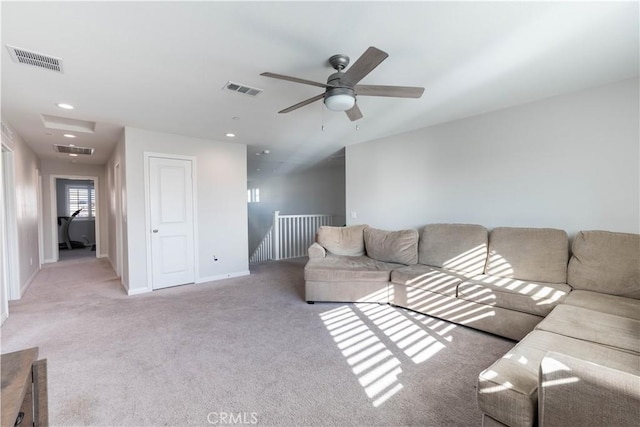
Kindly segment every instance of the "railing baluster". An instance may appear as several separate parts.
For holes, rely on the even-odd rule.
[[[300,257],[301,247],[303,242],[301,242],[302,236],[302,232],[301,228],[303,225],[303,218],[298,218],[297,221],[297,227],[296,252],[296,257]]]
[[[250,263],[263,262],[272,259],[276,260],[301,257],[306,256],[308,247],[314,243],[316,235],[320,227],[334,224],[332,215],[280,215],[280,211],[275,211],[273,217],[273,225],[250,257]]]
[[[299,218],[294,218],[293,221],[293,226],[292,247],[293,245],[292,257],[297,257],[298,249],[298,242],[299,237],[298,232]]]

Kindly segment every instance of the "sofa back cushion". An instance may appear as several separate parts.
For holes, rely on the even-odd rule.
[[[489,236],[489,254],[485,270],[485,274],[494,276],[541,282],[556,283],[566,283],[569,252],[568,234],[563,230],[543,228],[522,228],[500,227],[492,230]]]
[[[344,227],[322,226],[318,229],[317,242],[327,250],[330,254],[345,256],[361,256],[365,255],[364,237],[364,229],[368,227],[367,225],[356,225]]]
[[[602,231],[582,231],[575,236],[572,247],[573,254],[569,263],[568,272],[568,284],[576,289],[586,290],[608,294],[640,299],[640,235]]]
[[[418,263],[418,234],[417,230],[386,231],[377,229],[368,226],[364,231],[364,239],[366,252],[369,257],[379,261],[397,263],[408,265],[412,265]]]
[[[486,263],[488,240],[488,232],[486,228],[480,225],[468,224],[429,224],[422,229],[418,252],[420,263],[431,266],[473,274],[482,274]]]

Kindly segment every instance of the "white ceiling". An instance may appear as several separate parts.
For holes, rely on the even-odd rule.
[[[250,2],[1,2],[2,21],[2,118],[12,125],[41,158],[69,158],[53,151],[52,143],[67,143],[61,131],[45,129],[41,114],[96,122],[95,134],[78,134],[74,144],[97,149],[94,157],[77,162],[105,163],[124,125],[134,127],[249,145],[249,178],[274,173],[282,173],[321,162],[345,146],[548,97],[638,76],[639,65],[639,2]],[[321,88],[261,77],[264,70],[322,82],[333,72],[326,61],[332,54],[345,53],[354,61],[370,45],[388,52],[390,56],[360,83],[426,87],[421,100],[365,97],[357,100],[365,118],[353,124],[343,113],[330,112],[318,102],[284,115],[277,111],[322,92]],[[61,74],[12,62],[6,44],[62,58],[65,73]],[[256,98],[221,90],[228,80],[263,89]],[[72,112],[55,107],[59,101],[76,106]],[[271,150],[268,156],[254,154],[265,149]],[[227,131],[237,135],[233,140],[224,136]]]

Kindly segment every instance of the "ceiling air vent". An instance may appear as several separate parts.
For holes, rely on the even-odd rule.
[[[7,45],[7,47],[14,62],[39,67],[58,72],[63,73],[62,59],[13,46]]]
[[[256,96],[263,91],[260,89],[251,87],[237,83],[229,81],[225,85],[222,89],[243,94],[251,96]]]
[[[56,152],[68,154],[87,155],[93,155],[94,149],[92,148],[69,146],[54,144],[54,148]]]

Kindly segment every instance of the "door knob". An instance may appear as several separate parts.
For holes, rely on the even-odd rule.
[[[158,229],[153,229],[152,232],[154,233],[158,233]]]

